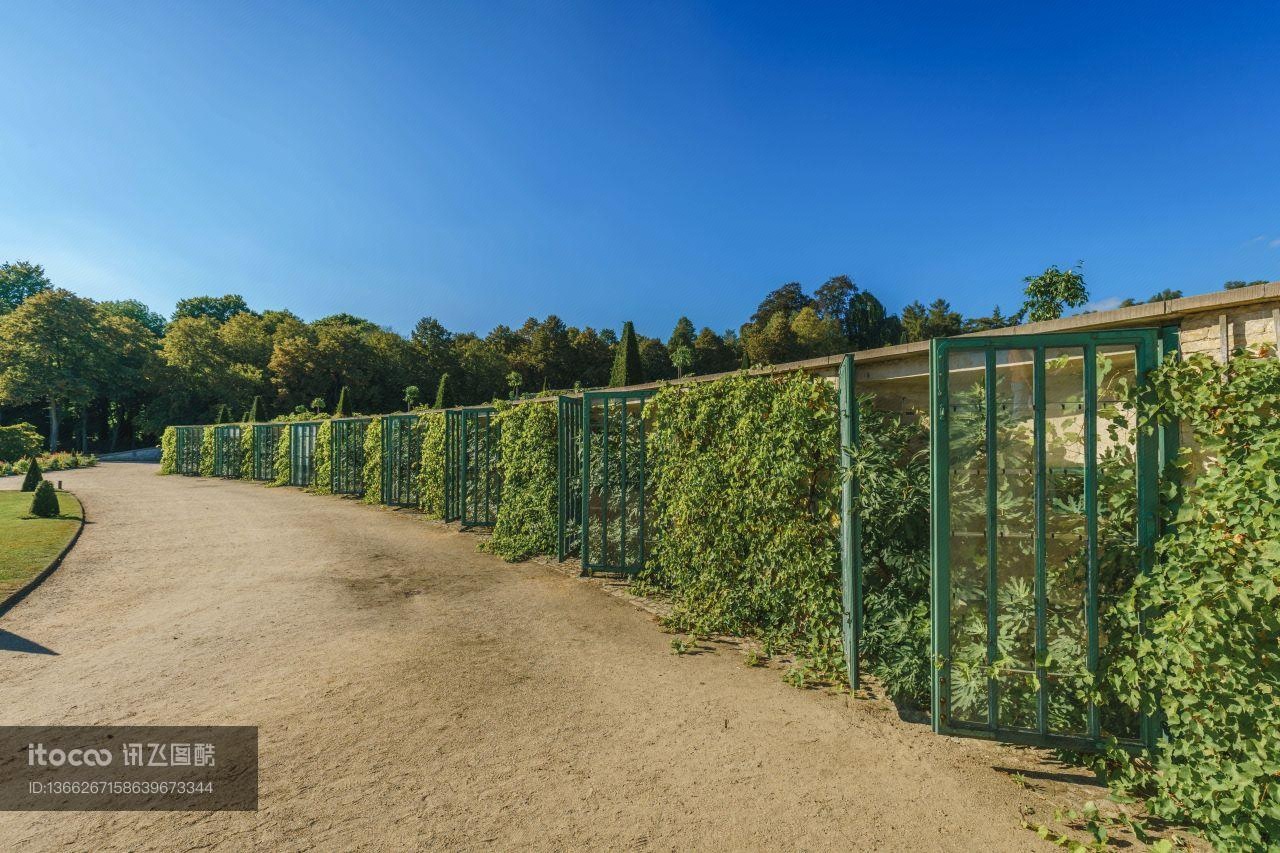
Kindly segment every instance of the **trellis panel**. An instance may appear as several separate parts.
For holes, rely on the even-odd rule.
[[[286,426],[282,423],[253,424],[253,449],[252,453],[253,479],[260,481],[270,481],[275,480],[276,454],[280,439]]]
[[[643,570],[648,550],[645,512],[647,499],[644,403],[653,395],[653,391],[596,391],[584,393],[583,400],[582,444],[581,562],[584,573],[604,572],[631,575]]]
[[[237,424],[214,426],[214,455],[213,472],[215,477],[232,478],[237,478],[241,477],[242,459],[241,438],[242,430],[241,426]]]
[[[297,422],[290,424],[290,485],[305,488],[313,486],[315,482],[315,457],[318,422]]]
[[[369,418],[344,418],[331,421],[330,451],[331,455],[331,489],[333,493],[358,496],[364,495],[363,470],[365,459],[364,443],[366,432],[370,422]]]
[[[460,521],[463,527],[491,527],[495,524],[501,489],[499,446],[499,430],[496,420],[496,410],[491,407],[474,407],[461,410],[460,427],[459,479]]]
[[[582,500],[582,432],[583,398],[562,396],[558,400],[558,510],[557,555],[561,563],[571,556],[578,556],[580,544]]]
[[[418,426],[419,417],[415,414],[399,414],[382,417],[382,502],[388,506],[417,507],[418,503],[417,473],[420,467],[421,435]]]
[[[187,476],[199,476],[203,441],[205,426],[180,426],[175,428],[175,469],[176,473]]]

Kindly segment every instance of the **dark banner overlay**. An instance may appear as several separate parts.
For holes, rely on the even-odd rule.
[[[245,726],[0,726],[0,811],[256,811],[258,795],[258,727]]]

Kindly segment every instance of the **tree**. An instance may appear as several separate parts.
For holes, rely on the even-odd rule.
[[[1232,290],[1262,284],[1268,283],[1268,279],[1262,279],[1253,281],[1235,280],[1228,281],[1224,283],[1223,288],[1228,290]]]
[[[27,299],[37,294],[52,289],[52,284],[42,266],[25,261],[16,261],[0,265],[0,315],[6,314],[14,310]]]
[[[620,387],[639,384],[644,381],[638,341],[631,321],[626,321],[623,326],[621,338],[615,348],[615,354],[609,382],[610,387]]]
[[[962,315],[952,310],[948,300],[938,298],[927,307],[918,301],[913,302],[904,308],[901,319],[902,329],[902,342],[920,341],[960,334],[964,329],[964,321]]]
[[[991,314],[984,317],[974,317],[964,320],[964,332],[975,332],[988,331],[1015,325],[1019,322],[1017,315],[1004,315],[998,305],[993,307]]]
[[[1053,264],[1039,275],[1024,277],[1026,299],[1019,314],[1032,322],[1059,319],[1067,308],[1079,308],[1088,302],[1088,292],[1080,263],[1076,267],[1063,271]]]
[[[28,466],[20,491],[25,492],[33,492],[43,480],[42,472],[36,457],[32,455],[29,460]]]
[[[438,409],[443,409],[448,407],[448,384],[449,374],[445,373],[441,375],[438,384],[433,408]]]
[[[406,411],[412,411],[416,406],[420,398],[420,390],[418,386],[414,385],[409,385],[404,388],[403,395],[403,399],[405,403]]]
[[[708,327],[704,327],[699,333],[693,344],[693,366],[701,375],[732,371],[738,366],[738,356],[722,337]]]
[[[654,381],[675,378],[675,372],[670,353],[666,346],[658,339],[641,336],[637,336],[641,367],[641,373],[646,381]]]
[[[105,376],[106,355],[96,334],[98,314],[92,302],[63,289],[41,291],[28,298],[11,312],[0,317],[0,403],[20,404],[42,401],[48,406],[50,418],[50,450],[58,447],[61,408],[69,404],[85,404],[93,397],[95,389]]]
[[[872,349],[897,343],[902,338],[902,324],[897,316],[889,314],[880,300],[868,291],[858,290],[851,295],[842,327],[843,332],[851,347],[856,350]]]
[[[840,329],[839,321],[835,316],[820,317],[814,306],[807,306],[795,315],[791,322],[790,326],[795,348],[794,356],[801,358],[829,355],[841,352],[846,349],[846,340]]]
[[[44,441],[32,423],[20,422],[9,426],[0,426],[0,462],[15,462],[20,459],[36,455]]]
[[[340,418],[346,417],[350,414],[348,404],[348,386],[343,385],[337,403],[334,410],[333,417]]]
[[[670,354],[672,363],[676,367],[677,378],[682,378],[685,371],[692,368],[694,361],[694,351],[692,346],[681,344],[673,349]]]
[[[518,371],[512,370],[506,376],[506,381],[509,392],[509,397],[514,400],[518,397],[521,385],[523,381],[521,375]]]
[[[176,320],[184,318],[208,318],[218,324],[226,323],[230,318],[238,314],[250,312],[248,306],[243,297],[237,294],[230,294],[218,297],[201,296],[182,299],[178,301],[172,319]]]
[[[316,397],[311,401],[310,408],[311,412],[318,415],[325,407],[325,401],[323,397]]]
[[[134,299],[111,300],[98,303],[99,310],[106,314],[131,319],[137,322],[157,337],[163,337],[167,323],[163,316],[153,311],[141,301]]]
[[[796,282],[790,282],[770,292],[759,304],[756,311],[749,320],[750,325],[758,327],[767,322],[776,313],[781,312],[789,316],[797,313],[802,309],[812,304],[814,300],[805,294],[800,283]]]
[[[255,395],[246,420],[251,423],[256,423],[263,422],[266,418],[266,412],[263,404],[261,395]]]
[[[834,319],[838,324],[843,324],[847,315],[852,297],[858,292],[857,286],[848,275],[839,275],[829,279],[815,291],[814,307],[818,317]]]
[[[230,418],[227,404],[221,403],[218,408],[213,424],[223,424],[228,422]]]
[[[685,347],[692,349],[695,341],[695,328],[691,321],[685,316],[680,316],[667,342],[667,349],[674,355],[680,347]]]
[[[778,364],[794,360],[799,356],[794,332],[791,327],[791,317],[786,311],[776,311],[762,327],[750,325],[744,328],[743,342],[744,356],[744,366]]]

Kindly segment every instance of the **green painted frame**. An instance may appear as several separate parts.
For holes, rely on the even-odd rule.
[[[217,477],[238,479],[241,475],[242,459],[241,439],[242,427],[238,424],[224,424],[212,427],[214,434],[214,451],[213,474]]]
[[[381,499],[384,505],[402,507],[418,507],[418,492],[417,475],[420,467],[421,447],[421,433],[419,429],[419,415],[410,413],[383,416],[381,420],[382,466]]]
[[[1048,730],[1045,613],[1046,556],[1045,351],[1058,348],[1082,348],[1084,355],[1084,483],[1088,557],[1085,605],[1089,672],[1095,672],[1098,664],[1097,417],[1096,347],[1113,345],[1133,346],[1138,384],[1157,365],[1160,341],[1169,335],[1152,328],[1070,333],[994,336],[932,340],[930,353],[931,559],[932,726],[936,733],[1042,746],[1090,750],[1104,747],[1096,704],[1088,703],[1088,736],[1055,733]],[[988,681],[988,723],[983,726],[953,722],[950,713],[950,478],[949,357],[953,352],[983,352],[986,400],[995,399],[996,352],[1013,349],[1033,351],[1033,378],[1035,557],[1036,731],[1000,726],[994,678]],[[1142,428],[1135,430],[1136,540],[1140,574],[1151,571],[1157,532],[1159,454],[1177,436],[1161,436]],[[995,659],[993,617],[997,604],[991,591],[996,567],[993,505],[996,488],[994,408],[986,404],[988,556],[988,665]],[[1153,745],[1157,732],[1156,722],[1143,714],[1137,741],[1122,740],[1130,749]]]
[[[205,426],[177,426],[175,430],[175,473],[186,476],[199,476]]]
[[[275,477],[276,452],[286,423],[257,423],[252,425],[253,445],[253,479],[259,481],[272,481]]]
[[[461,496],[462,484],[460,475],[462,464],[462,428],[463,414],[461,409],[445,410],[444,506],[443,521],[449,523],[461,520],[462,506]]]
[[[583,401],[581,397],[559,396],[558,401],[558,469],[557,488],[558,508],[557,557],[559,562],[564,562],[570,555],[579,555],[582,499],[581,476]]]
[[[641,497],[636,534],[638,562],[627,562],[627,548],[626,497],[630,470],[633,466],[627,447],[628,425],[633,419],[627,414],[630,403],[643,403],[653,396],[654,390],[622,391],[587,391],[582,396],[581,443],[582,447],[580,556],[583,576],[601,572],[634,576],[643,569],[648,546],[645,514],[646,464],[644,410],[634,420],[639,430],[637,443],[640,458],[637,472],[631,474],[632,482],[638,482]],[[619,403],[619,442],[624,451],[620,455],[619,476],[620,558],[617,562],[607,560],[610,519],[609,507],[611,494],[608,465],[602,470],[601,491],[598,495],[591,483],[592,461],[591,444],[593,432],[592,416],[599,404],[602,410],[601,441],[607,446],[609,435],[610,409]],[[592,559],[595,552],[590,536],[592,497],[598,497],[600,529],[599,554],[601,559]]]
[[[293,422],[288,425],[290,430],[290,476],[289,485],[297,487],[308,488],[315,484],[315,456],[317,435],[319,426],[319,422]]]
[[[330,449],[331,466],[330,489],[335,494],[362,496],[365,490],[363,480],[363,468],[365,460],[364,443],[366,431],[370,422],[370,418],[340,418],[331,420]]]
[[[500,430],[495,420],[497,412],[493,406],[477,406],[460,409],[460,435],[458,480],[459,486],[459,520],[463,528],[476,527],[494,527],[501,495],[500,471],[498,465],[500,457]]]
[[[838,384],[841,476],[841,517],[840,540],[842,611],[842,630],[848,682],[851,690],[858,691],[860,684],[860,668],[859,657],[863,615],[862,582],[861,521],[859,506],[858,483],[850,467],[853,461],[852,452],[857,448],[859,439],[858,406],[856,395],[855,358],[851,353],[842,360],[838,374]]]

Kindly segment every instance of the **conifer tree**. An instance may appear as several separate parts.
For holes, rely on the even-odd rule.
[[[613,387],[634,385],[644,382],[638,343],[632,321],[626,321],[623,327],[622,334],[617,346],[609,384]]]
[[[60,514],[60,505],[53,485],[46,480],[42,480],[35,491],[30,511],[33,516],[48,518],[55,517]]]
[[[262,399],[260,395],[255,395],[249,412],[247,417],[247,421],[253,423],[263,422],[265,416],[265,411],[262,403]]]
[[[449,373],[443,373],[440,378],[438,385],[433,408],[438,409],[445,409],[448,405],[448,391],[447,384],[449,377]]]
[[[35,490],[39,483],[43,481],[42,472],[37,460],[34,455],[29,458],[29,463],[26,474],[21,487],[21,492],[31,492]]]
[[[347,417],[350,413],[348,410],[348,387],[344,385],[341,389],[337,404],[334,411],[333,416],[337,418]]]

